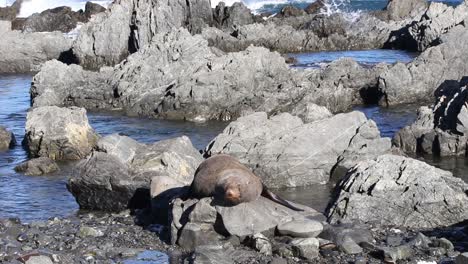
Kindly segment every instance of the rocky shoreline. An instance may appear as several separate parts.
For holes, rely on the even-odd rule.
[[[14,169],[26,175],[44,175],[60,169],[56,161],[78,161],[66,186],[83,211],[74,216],[22,224],[18,219],[0,219],[0,262],[37,264],[44,263],[264,263],[468,263],[468,184],[444,171],[407,156],[426,154],[440,156],[467,155],[468,99],[466,92],[468,69],[464,59],[468,44],[468,1],[454,7],[418,0],[391,0],[384,11],[364,13],[352,20],[344,14],[323,15],[320,11],[323,6],[311,6],[304,10],[286,6],[277,16],[255,15],[242,4],[212,6],[209,0],[166,1],[116,0],[107,10],[90,4],[82,13],[62,8],[42,12],[23,21],[22,31],[13,30],[19,2],[4,12],[8,21],[0,21],[0,31],[7,41],[0,42],[0,73],[39,71],[30,86],[31,108],[27,115],[23,145],[31,158]],[[270,188],[293,188],[338,181],[325,213],[294,202],[302,211],[295,211],[264,197],[234,206],[225,206],[214,197],[195,198],[190,187],[198,167],[205,159],[218,154],[229,154],[248,167]],[[125,115],[197,122],[215,120],[230,121],[229,125],[200,152],[186,136],[145,144],[123,135],[100,136],[89,124],[87,110],[121,110]],[[280,53],[332,50],[374,49],[399,48],[422,52],[413,62],[364,66],[351,59],[341,59],[316,69],[293,69]],[[366,104],[395,105],[405,103],[434,104],[420,109],[415,123],[399,131],[393,139],[381,137],[377,124],[358,111],[347,112],[354,106]],[[14,135],[0,126],[0,151],[6,151],[17,143]],[[63,34],[74,28],[79,21],[84,23],[74,41]]]

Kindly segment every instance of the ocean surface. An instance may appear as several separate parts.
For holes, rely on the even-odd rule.
[[[73,197],[66,189],[66,183],[72,172],[74,162],[60,163],[61,170],[51,175],[45,176],[26,176],[15,172],[13,167],[27,159],[27,154],[20,143],[15,148],[5,152],[0,152],[0,218],[17,217],[26,222],[41,219],[47,219],[51,217],[65,217],[78,212],[78,206]],[[98,112],[89,112],[88,117],[93,128],[102,135],[117,133],[125,134],[141,142],[148,143],[184,135],[190,137],[196,149],[202,149],[217,135],[226,127],[227,123],[217,122],[197,123],[136,118],[122,116],[118,113]],[[24,136],[26,115],[30,105],[29,90],[32,78],[32,74],[16,74],[12,75],[0,75],[0,124],[10,129],[16,136],[19,143]],[[376,106],[362,106],[355,109],[363,112],[376,122],[383,136],[392,137],[395,132],[414,121],[418,105],[407,105],[398,107],[384,108]],[[328,202],[334,182],[326,185],[319,185],[303,188],[280,190],[274,191],[288,199],[308,205],[318,210],[324,210]],[[398,51],[392,52],[375,50],[372,56],[368,56],[369,51],[359,51],[352,53],[355,59],[359,59],[363,64],[370,64],[382,62],[391,63],[402,60],[410,60],[411,55],[405,55]],[[466,158],[436,159],[427,156],[427,161],[439,167],[450,170],[467,181],[468,163]],[[295,54],[312,61],[329,61],[337,57],[337,52],[321,53]]]
[[[358,12],[364,10],[377,10],[382,9],[386,6],[387,0],[328,0],[326,13],[345,12]],[[83,9],[86,2],[86,0],[25,0],[20,13],[20,17],[27,17],[34,13],[58,6],[69,6],[76,10]],[[300,7],[305,7],[316,0],[242,0],[243,3],[256,13],[268,12],[273,13],[278,12],[283,7],[287,5],[292,5]],[[444,2],[451,5],[456,5],[462,2],[462,0],[433,0],[439,2]],[[93,2],[106,6],[113,2],[110,0],[98,0]],[[0,0],[0,6],[10,5],[15,0]],[[231,5],[236,2],[242,2],[239,0],[224,0],[227,5]],[[215,7],[221,0],[211,0],[212,7]]]

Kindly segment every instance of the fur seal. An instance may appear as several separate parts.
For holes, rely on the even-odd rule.
[[[221,201],[227,205],[236,205],[241,203],[253,201],[259,198],[261,195],[271,200],[296,211],[304,211],[268,190],[259,177],[233,157],[225,154],[218,154],[207,159],[199,165],[195,173],[194,179],[191,186],[191,194],[198,198],[214,196],[216,200]]]

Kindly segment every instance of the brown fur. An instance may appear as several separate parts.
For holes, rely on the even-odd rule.
[[[259,177],[252,173],[252,171],[242,164],[235,158],[224,154],[219,154],[205,160],[197,169],[191,188],[192,195],[199,198],[204,197],[210,197],[214,196],[217,200],[229,205],[236,205],[241,203],[253,201],[257,199],[262,195],[269,199],[295,210],[302,211],[288,202],[266,189]]]

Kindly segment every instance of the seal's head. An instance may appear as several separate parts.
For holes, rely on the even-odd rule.
[[[241,203],[241,196],[240,185],[235,183],[229,183],[225,185],[224,196],[225,201],[229,203],[230,204],[236,205],[240,203]]]

